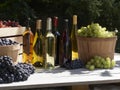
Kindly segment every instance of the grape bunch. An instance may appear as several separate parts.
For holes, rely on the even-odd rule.
[[[86,64],[86,68],[90,70],[94,70],[95,68],[108,69],[113,68],[116,64],[117,63],[113,60],[112,60],[108,57],[104,58],[99,56],[94,56],[93,58],[89,60]]]
[[[7,21],[4,20],[3,22],[1,19],[0,24],[0,28],[11,27],[19,27],[20,26],[19,22],[9,20]]]
[[[15,65],[13,62],[11,57],[7,56],[3,55],[5,56],[0,56],[0,83],[9,83],[14,82],[23,81],[27,80],[31,73],[32,74],[33,74],[35,70],[35,69],[31,64],[19,63]]]
[[[19,42],[13,41],[10,39],[4,38],[0,38],[0,46],[13,45],[19,44],[17,43]]]
[[[102,37],[100,38],[114,37],[116,34],[116,32],[111,31],[107,31],[107,29],[106,28],[101,26],[97,23],[91,23],[93,24],[86,26],[88,27],[81,27],[81,29],[79,29],[77,33],[79,36],[88,37]]]
[[[63,67],[67,69],[76,69],[81,68],[85,65],[83,63],[80,59],[77,59],[73,60],[68,60],[64,62]]]

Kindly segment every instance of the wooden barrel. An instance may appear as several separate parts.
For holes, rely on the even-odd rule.
[[[114,55],[116,43],[117,37],[102,38],[98,38],[88,37],[83,37],[77,36],[77,40],[78,50],[79,58],[85,63],[92,58],[92,57],[97,55],[105,58],[108,57],[110,57],[112,60],[114,57]]]

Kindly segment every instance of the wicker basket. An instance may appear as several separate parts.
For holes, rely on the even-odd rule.
[[[114,57],[115,48],[117,37],[103,38],[93,38],[83,37],[77,36],[77,40],[78,50],[79,58],[85,63],[89,60],[94,56],[97,55],[105,58],[106,57],[110,57],[112,60]]]
[[[12,57],[14,63],[17,63],[17,59],[19,48],[20,50],[20,45],[18,44],[14,45],[12,45],[0,46],[0,56],[6,55]]]

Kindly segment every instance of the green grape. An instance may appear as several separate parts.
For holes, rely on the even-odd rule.
[[[94,61],[96,60],[92,59],[90,60],[91,64],[94,64],[96,62]]]
[[[85,66],[88,70],[90,65],[87,64]]]
[[[100,56],[95,56],[93,57],[96,61],[97,58],[99,61],[100,57]]]
[[[78,35],[83,36],[87,36],[87,32],[86,34],[87,30],[87,28],[85,27],[80,27],[82,28],[78,30]]]
[[[111,67],[109,68],[113,68],[116,64],[117,63],[113,60],[111,60]]]
[[[105,57],[106,61],[109,61],[110,63],[111,59],[110,57],[106,57],[106,59]]]
[[[101,66],[101,64],[97,64],[97,66],[95,67],[100,68]]]
[[[99,59],[95,59],[95,67],[99,68],[100,62],[100,60]]]
[[[102,57],[101,62],[104,66],[105,65],[107,64],[106,60],[103,58]]]
[[[111,60],[108,56],[106,59],[106,65],[108,69],[111,68]]]
[[[100,60],[99,59],[95,59],[95,63],[98,64],[100,63]]]
[[[89,61],[88,60],[87,65],[91,65],[91,62]]]
[[[97,23],[93,23],[91,24],[86,27],[80,27],[82,28],[78,30],[78,35],[88,37],[101,37],[103,38],[108,37],[112,37],[116,35],[114,34],[116,33],[107,31],[106,27],[103,27],[101,26]]]
[[[85,67],[90,70],[94,70],[96,68],[104,69],[108,69],[113,68],[116,64],[116,62],[115,61],[110,59],[110,57],[102,58],[104,57],[99,56],[95,56],[92,58],[87,62]]]
[[[101,63],[100,68],[103,69],[104,67],[103,63],[102,65]]]
[[[104,69],[108,69],[109,68],[105,65],[104,64]]]
[[[94,65],[90,65],[88,69],[91,70],[91,71],[95,69],[95,66]]]
[[[111,61],[106,61],[106,66],[108,69],[111,68]]]

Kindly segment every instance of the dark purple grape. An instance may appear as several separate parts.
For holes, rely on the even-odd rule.
[[[74,60],[68,60],[63,64],[63,68],[64,67],[67,69],[75,69],[82,68],[84,65],[82,61],[78,59]]]
[[[18,44],[18,42],[10,40],[11,39],[1,38],[0,40],[0,44],[1,46],[6,45],[14,45]]]
[[[30,75],[30,74],[34,73],[35,69],[31,64],[19,63],[15,65],[13,64],[12,59],[11,57],[7,56],[0,56],[0,83],[9,83],[14,82],[23,81],[27,80]]]
[[[0,77],[0,83],[4,83],[3,79]]]

